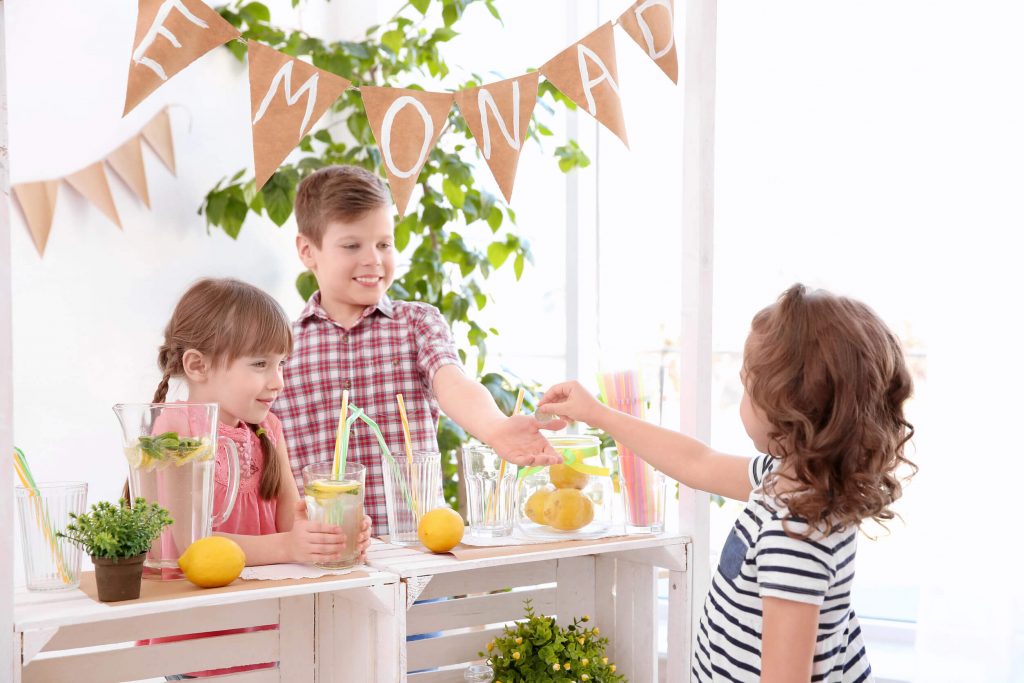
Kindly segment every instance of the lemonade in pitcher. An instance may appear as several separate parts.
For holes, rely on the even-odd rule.
[[[355,463],[346,463],[344,472],[333,478],[332,462],[323,462],[306,466],[303,470],[304,494],[308,519],[312,521],[340,527],[345,539],[345,547],[338,560],[316,563],[318,567],[336,569],[352,567],[359,557],[358,543],[364,515],[364,495],[365,467]]]

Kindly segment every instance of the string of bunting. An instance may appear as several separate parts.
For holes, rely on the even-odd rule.
[[[452,93],[361,85],[359,90],[385,169],[398,212],[403,217],[420,171],[441,134],[454,102],[465,119],[505,199],[510,202],[522,142],[537,98],[538,77],[542,76],[628,145],[621,101],[613,31],[615,23],[635,41],[674,83],[678,79],[674,31],[674,0],[637,0],[625,12],[554,56],[536,72]],[[260,189],[340,95],[352,85],[351,81],[249,39],[248,50],[255,185]],[[124,110],[125,115],[164,83],[211,50],[232,40],[243,40],[239,31],[201,0],[138,0],[139,10],[129,71]]]
[[[177,175],[171,124],[168,112],[166,108],[151,119],[140,131],[102,158],[70,174],[56,178],[12,185],[14,199],[21,209],[33,241],[41,257],[44,253],[50,234],[57,203],[59,187],[65,182],[94,206],[119,228],[123,228],[110,188],[107,171],[111,170],[146,207],[150,207],[149,193],[142,149],[144,141],[172,174]]]

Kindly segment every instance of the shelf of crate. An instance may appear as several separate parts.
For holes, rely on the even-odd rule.
[[[656,572],[664,568],[669,574],[668,637],[671,644],[661,679],[672,683],[689,680],[690,630],[690,608],[688,562],[690,539],[682,535],[660,534],[577,542],[561,548],[523,546],[518,554],[461,561],[450,554],[432,554],[420,549],[375,542],[368,552],[369,565],[402,577],[408,610],[405,625],[408,636],[430,636],[402,643],[401,659],[409,683],[460,683],[467,664],[479,660],[478,653],[502,629],[502,625],[522,617],[524,599],[529,598],[538,612],[572,618],[586,614],[610,641],[608,655],[631,683],[654,683],[659,680],[657,587]]]
[[[395,654],[404,642],[404,586],[395,574],[371,569],[324,579],[284,582],[248,581],[240,591],[216,593],[200,591],[162,600],[98,603],[79,590],[42,593],[20,590],[15,593],[14,628],[21,665],[15,669],[15,683],[74,681],[78,683],[122,681],[161,677],[170,674],[277,661],[279,668],[230,675],[232,683],[267,683],[271,681],[302,681],[399,680]],[[277,623],[276,629],[140,646],[134,644],[141,639],[259,626]]]

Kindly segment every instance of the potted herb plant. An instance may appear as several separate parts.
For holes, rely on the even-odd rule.
[[[554,618],[536,614],[529,600],[525,600],[526,619],[504,629],[504,635],[497,637],[486,646],[487,651],[478,653],[494,669],[494,682],[564,683],[575,682],[600,683],[625,683],[625,678],[616,672],[616,665],[610,662],[604,651],[609,641],[601,637],[599,627],[588,628],[589,617],[585,615],[565,627],[559,626]]]
[[[89,554],[95,566],[99,601],[108,602],[136,599],[140,594],[143,560],[152,543],[172,521],[167,511],[156,503],[149,503],[138,497],[131,506],[123,497],[116,506],[106,501],[91,505],[89,512],[79,515],[71,513],[72,521],[63,532],[58,532],[58,537],[67,539]]]

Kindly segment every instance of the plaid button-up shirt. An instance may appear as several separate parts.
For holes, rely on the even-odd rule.
[[[343,389],[349,389],[349,399],[378,424],[390,450],[399,458],[404,451],[404,437],[395,394],[402,393],[408,416],[412,445],[415,450],[438,450],[437,431],[440,409],[431,389],[435,371],[448,364],[460,364],[448,324],[435,307],[419,302],[392,301],[385,295],[376,306],[369,306],[352,328],[347,329],[330,319],[320,303],[320,292],[315,293],[293,326],[294,348],[284,373],[284,387],[272,409],[282,422],[293,472],[301,492],[303,485],[300,472],[305,465],[332,459]],[[373,535],[388,533],[381,455],[376,437],[365,423],[356,421],[350,434],[348,458],[367,467],[364,510],[373,518]]]

